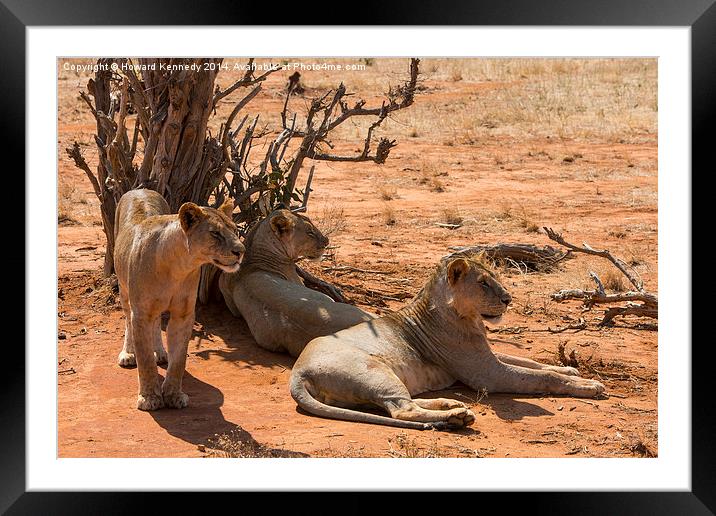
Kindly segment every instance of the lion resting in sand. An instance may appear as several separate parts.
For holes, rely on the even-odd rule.
[[[475,416],[463,403],[452,399],[412,399],[415,394],[447,388],[458,380],[475,390],[485,389],[491,393],[541,393],[562,394],[580,397],[594,397],[604,392],[604,385],[594,380],[581,378],[573,368],[546,365],[527,359],[491,352],[482,319],[502,316],[512,299],[486,265],[477,260],[455,258],[444,261],[414,300],[399,311],[311,341],[295,363],[290,380],[290,392],[301,408],[312,414],[330,418],[418,429],[460,427],[473,424]],[[378,407],[388,412],[390,417],[358,411],[359,406]]]
[[[236,271],[245,250],[237,234],[237,228],[231,217],[233,203],[227,201],[219,210],[197,206],[192,203],[183,203],[178,214],[170,214],[170,209],[164,198],[155,191],[143,189],[130,191],[122,196],[116,210],[114,263],[119,286],[121,304],[126,318],[124,345],[118,357],[119,365],[125,367],[137,365],[139,378],[139,391],[137,407],[142,410],[155,410],[163,406],[182,408],[187,405],[188,397],[181,389],[188,344],[192,331],[200,267],[204,264],[211,263],[228,272]],[[165,379],[160,389],[156,367],[157,363],[167,362],[167,354],[162,346],[160,320],[164,311],[171,313],[167,329],[168,365]]]
[[[221,275],[219,285],[227,306],[234,315],[243,317],[258,345],[268,350],[276,352],[286,351],[295,357],[299,355],[307,343],[317,336],[326,335],[371,319],[375,317],[354,306],[333,301],[330,297],[306,287],[296,271],[296,262],[302,258],[319,259],[328,243],[328,239],[316,228],[309,218],[284,209],[280,209],[273,212],[258,224],[245,238],[246,254],[238,273]]]

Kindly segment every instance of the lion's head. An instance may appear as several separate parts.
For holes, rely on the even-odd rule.
[[[286,209],[278,209],[271,213],[267,219],[272,233],[279,242],[289,258],[295,261],[301,258],[319,259],[329,242],[327,237],[323,235],[308,217],[294,213]]]
[[[232,200],[228,200],[218,209],[202,207],[190,202],[184,203],[179,209],[179,218],[182,228],[186,234],[189,249],[192,254],[201,257],[205,262],[209,262],[226,272],[237,272],[245,249],[244,245],[240,242],[236,225],[232,219],[233,204]]]
[[[454,258],[446,263],[445,270],[446,283],[449,291],[448,302],[457,312],[460,317],[474,319],[478,317],[494,324],[498,322],[512,300],[511,296],[500,283],[494,273],[484,261],[479,259],[459,258]]]

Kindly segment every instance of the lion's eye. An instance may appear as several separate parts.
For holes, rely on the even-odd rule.
[[[223,241],[223,237],[222,236],[219,232],[213,231],[209,234],[216,240],[220,242]]]

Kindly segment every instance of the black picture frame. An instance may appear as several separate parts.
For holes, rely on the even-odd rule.
[[[4,57],[0,80],[0,97],[5,133],[2,141],[8,149],[25,149],[25,29],[30,26],[103,25],[224,25],[271,24],[350,25],[362,22],[373,25],[678,26],[691,27],[692,119],[692,171],[679,171],[693,187],[694,171],[713,171],[710,131],[716,108],[716,0],[522,0],[462,1],[450,3],[417,1],[361,2],[360,7],[340,15],[331,9],[308,8],[304,2],[282,3],[278,20],[275,4],[179,0],[148,3],[135,0],[102,3],[95,0],[42,1],[0,0],[0,51]],[[692,349],[692,439],[691,472],[692,490],[687,492],[470,493],[471,502],[485,510],[508,498],[511,510],[520,509],[533,513],[569,514],[713,514],[716,508],[716,471],[712,389],[705,384],[712,378],[708,342],[668,343]],[[0,510],[9,514],[111,514],[135,511],[140,504],[168,512],[170,504],[186,508],[186,497],[170,493],[25,492],[25,355],[16,349],[0,375],[4,382],[0,412]],[[363,512],[370,510],[359,493],[346,493],[341,496],[342,512]],[[280,510],[283,503],[296,507],[298,492],[286,497],[271,495],[271,509]],[[408,509],[407,496],[386,498],[381,507],[388,510],[393,505]],[[26,194],[24,176],[16,174],[17,188]],[[211,506],[219,510],[222,497],[211,493]],[[24,154],[15,153],[21,158],[14,169],[25,170]],[[17,226],[15,242],[24,242],[25,236]],[[409,497],[422,504],[423,496]],[[248,494],[236,493],[247,503]],[[21,263],[17,254],[13,263],[17,267]]]

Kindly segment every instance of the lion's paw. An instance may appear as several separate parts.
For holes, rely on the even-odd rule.
[[[161,396],[154,394],[139,394],[137,401],[137,407],[139,410],[150,411],[156,410],[164,407],[164,402]]]
[[[123,351],[121,351],[118,357],[118,364],[120,367],[129,368],[136,367],[136,358],[134,353],[130,353]]]
[[[473,412],[464,408],[460,408],[451,410],[447,418],[447,422],[450,427],[455,427],[459,428],[472,425],[475,420],[475,416]]]
[[[468,405],[463,402],[456,400],[446,398],[441,400],[442,402],[441,410],[446,410],[462,408],[463,409],[467,409]]]
[[[597,397],[601,395],[605,392],[605,387],[600,381],[578,377],[573,379],[573,385],[576,391],[574,394],[580,397]]]
[[[567,366],[563,367],[559,367],[555,366],[553,370],[558,373],[570,376],[579,376],[579,372],[577,368]]]
[[[178,392],[168,392],[163,394],[163,398],[165,406],[171,408],[181,409],[187,407],[189,398],[185,393],[180,391]]]

